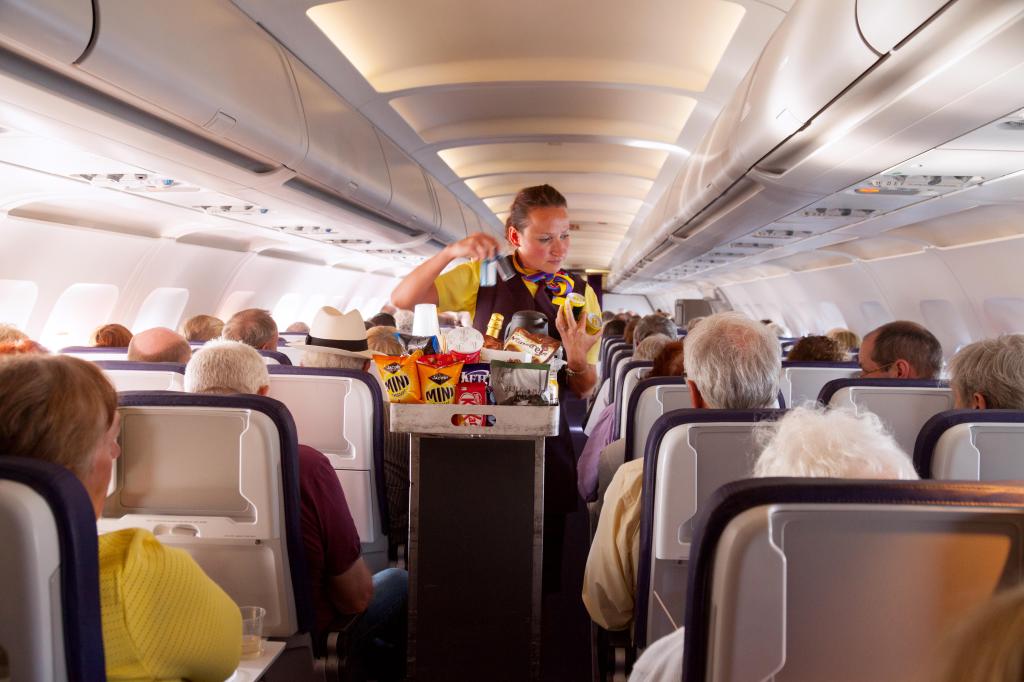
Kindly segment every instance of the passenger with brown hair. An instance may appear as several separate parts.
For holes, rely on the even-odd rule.
[[[90,340],[90,345],[94,347],[111,348],[127,348],[133,336],[130,330],[120,324],[112,323],[97,328],[92,334]]]
[[[624,340],[627,343],[631,345],[634,343],[634,333],[642,318],[638,316],[631,316],[626,322],[623,334]]]
[[[860,376],[867,378],[934,379],[938,377],[942,362],[942,347],[934,335],[921,325],[910,321],[894,321],[881,326],[867,334],[861,344],[858,359],[861,369]]]
[[[845,354],[834,340],[826,336],[809,335],[801,338],[795,343],[787,356],[787,361],[815,362],[840,362],[845,358]]]
[[[185,551],[163,545],[148,530],[126,529],[98,536],[100,582],[99,587],[106,671],[108,680],[157,679],[224,680],[238,666],[241,650],[241,619],[238,607],[202,570]],[[105,502],[115,460],[120,454],[118,439],[120,427],[115,390],[96,365],[70,356],[25,355],[0,361],[0,456],[30,457],[49,461],[67,467],[82,483],[99,519]]]
[[[128,360],[140,362],[160,362],[187,363],[191,357],[191,347],[184,337],[167,328],[158,327],[135,334],[128,345]]]
[[[253,308],[236,312],[225,324],[221,334],[224,339],[239,341],[259,350],[277,351],[279,337],[277,325],[267,310]]]
[[[188,319],[181,327],[181,334],[185,337],[187,341],[197,343],[204,343],[213,339],[220,337],[224,326],[224,322],[215,316],[204,314],[199,314]]]
[[[684,374],[684,340],[676,340],[664,345],[659,353],[655,356],[651,370],[648,374],[648,378],[658,377],[681,376]]]

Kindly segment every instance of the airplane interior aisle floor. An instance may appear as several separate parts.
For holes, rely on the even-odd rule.
[[[588,515],[584,503],[580,500],[575,511],[567,516],[562,547],[562,569],[560,591],[543,594],[542,606],[541,679],[545,682],[586,682],[590,680],[590,655],[589,650],[590,620],[581,600],[583,576],[588,550],[589,526]]]
[[[589,546],[589,517],[585,503],[577,497],[577,509],[567,516],[563,532],[560,591],[543,594],[542,606],[541,679],[545,682],[587,682],[591,679],[590,668],[590,620],[581,599],[583,577]],[[578,458],[586,439],[581,428],[586,409],[585,401],[568,399],[563,404]]]

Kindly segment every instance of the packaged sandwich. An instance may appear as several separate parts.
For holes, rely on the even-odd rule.
[[[408,356],[395,356],[375,355],[374,360],[379,372],[390,402],[397,403],[421,403],[420,383],[416,363],[422,353],[418,351]]]
[[[514,330],[509,336],[503,348],[507,351],[526,352],[531,355],[534,363],[546,363],[551,359],[561,346],[560,342],[549,336],[531,333],[524,329],[520,328]]]
[[[491,385],[498,405],[543,406],[551,404],[547,396],[550,365],[541,363],[510,363],[499,361],[491,361]]]
[[[422,396],[425,402],[431,404],[452,404],[455,397],[455,388],[459,381],[463,364],[451,354],[423,356],[417,362],[417,367],[421,388]]]

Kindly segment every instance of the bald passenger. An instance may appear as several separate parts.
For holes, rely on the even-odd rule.
[[[191,347],[186,339],[172,330],[164,327],[158,327],[135,334],[130,341],[128,348],[128,360],[144,362],[164,362],[187,363],[191,357]]]
[[[277,325],[267,310],[253,308],[237,312],[226,323],[222,332],[222,337],[227,340],[239,341],[258,350],[277,350],[279,337]]]

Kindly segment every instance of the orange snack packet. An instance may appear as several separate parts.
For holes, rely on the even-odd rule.
[[[407,356],[395,356],[375,355],[374,360],[379,372],[390,402],[397,403],[422,403],[419,376],[416,363],[423,352],[417,351]]]

